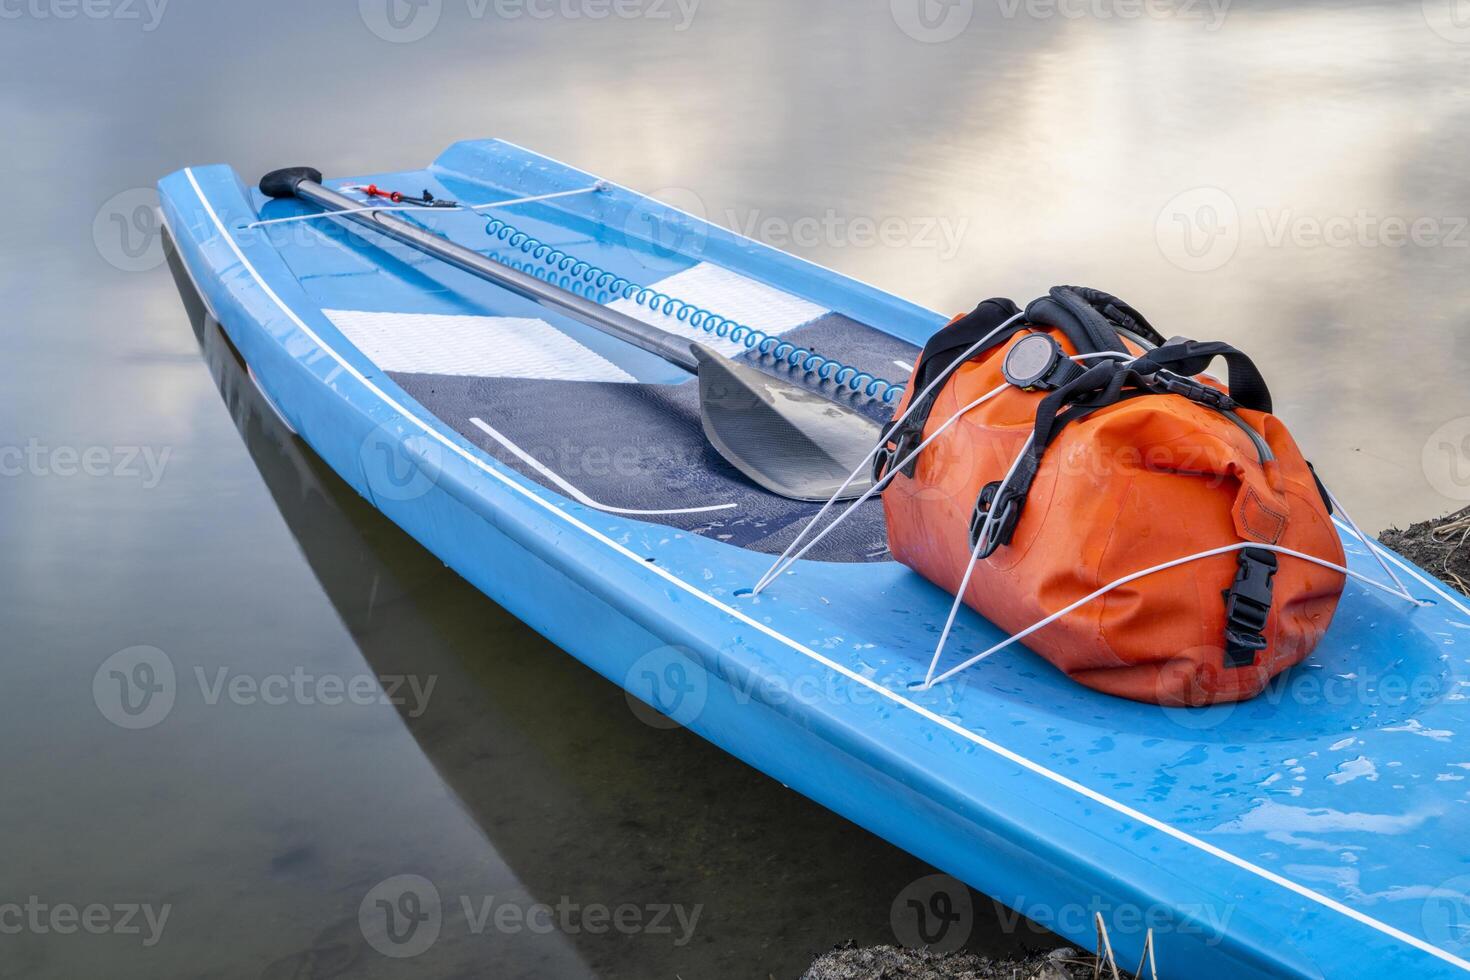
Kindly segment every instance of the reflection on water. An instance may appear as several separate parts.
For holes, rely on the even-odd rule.
[[[279,429],[206,329],[205,352],[245,437],[245,450],[199,365],[148,205],[157,176],[188,163],[231,162],[247,180],[277,166],[307,162],[335,175],[420,164],[456,138],[498,135],[562,158],[947,312],[997,293],[1024,299],[1059,281],[1105,286],[1141,308],[1163,332],[1229,339],[1256,356],[1306,453],[1368,528],[1445,511],[1469,494],[1466,310],[1468,39],[1435,0],[1399,5],[1263,2],[1224,6],[1222,18],[1109,16],[1110,5],[997,0],[931,6],[968,12],[965,22],[904,20],[907,0],[701,1],[686,22],[673,18],[502,17],[494,4],[131,3],[141,16],[55,16],[44,1],[0,22],[0,130],[6,134],[7,218],[0,226],[1,447],[29,450],[0,480],[0,622],[6,625],[5,795],[0,896],[36,894],[53,903],[167,903],[173,910],[155,947],[125,935],[7,935],[0,974],[296,975],[473,972],[712,976],[759,967],[783,976],[826,944],[888,938],[888,904],[924,868],[682,733],[654,732],[631,716],[618,694],[453,577],[349,493]],[[694,939],[471,931],[457,898],[492,895],[511,901],[704,905]],[[314,677],[393,673],[440,678],[422,715],[384,705],[269,704],[207,697],[221,679],[287,677],[300,670]],[[421,957],[394,961],[365,945],[357,910],[373,885],[401,873],[432,879],[445,906],[440,938]],[[105,659],[140,646],[157,649],[176,673],[176,702],[156,726],[124,730],[100,711],[92,686]],[[382,37],[390,5],[401,26],[426,9],[437,17],[419,39]],[[98,465],[86,473],[67,460],[91,450]]]

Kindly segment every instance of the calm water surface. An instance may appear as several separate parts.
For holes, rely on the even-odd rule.
[[[645,725],[613,688],[500,611],[370,510],[275,421],[214,327],[181,302],[148,209],[153,181],[184,164],[229,162],[248,180],[276,166],[309,162],[331,175],[421,165],[456,138],[499,135],[643,190],[942,311],[997,293],[1023,300],[1060,281],[1103,286],[1143,309],[1164,333],[1233,340],[1263,363],[1283,414],[1327,480],[1367,527],[1411,520],[1464,503],[1467,414],[1470,31],[1435,4],[1237,4],[1171,17],[1123,17],[1107,3],[926,2],[771,2],[632,3],[640,17],[592,19],[597,3],[531,7],[442,2],[99,4],[90,16],[46,0],[4,7],[0,25],[0,125],[8,206],[0,231],[0,450],[0,620],[7,677],[0,723],[0,902],[44,904],[43,925],[0,936],[0,974],[20,976],[793,976],[813,954],[843,940],[892,941],[889,905],[928,868],[684,733]],[[401,873],[431,879],[444,902],[440,938],[411,960],[383,957],[363,938],[357,911],[376,884]],[[137,645],[155,648],[177,674],[175,702],[151,725],[98,708],[109,656]],[[408,676],[435,688],[380,698],[272,697],[269,679]],[[698,908],[692,934],[583,929],[586,908]],[[995,952],[1048,943],[1044,933],[1011,929],[978,897],[970,946]],[[550,930],[479,923],[485,903],[581,909]],[[108,928],[59,932],[49,909],[105,905]],[[128,905],[169,914],[159,928],[113,929]]]

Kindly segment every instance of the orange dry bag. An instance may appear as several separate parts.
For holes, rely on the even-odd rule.
[[[1341,594],[1343,578],[1344,555],[1324,489],[1281,421],[1272,415],[1269,390],[1251,360],[1230,345],[1163,338],[1131,307],[1107,293],[1080,287],[1056,287],[1021,312],[1009,299],[989,299],[930,338],[917,364],[875,464],[877,476],[898,469],[882,495],[893,557],[954,595],[974,562],[962,599],[997,626],[1016,634],[1051,615],[1076,607],[1023,639],[1027,646],[1083,685],[1127,698],[1173,705],[1195,705],[1253,697],[1278,673],[1304,659],[1323,635]],[[1200,373],[1217,357],[1228,365],[1228,386]]]

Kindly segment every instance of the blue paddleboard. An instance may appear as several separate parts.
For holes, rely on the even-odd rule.
[[[1310,658],[1250,703],[1176,710],[1124,701],[1082,688],[1018,645],[928,690],[918,690],[952,598],[888,558],[880,504],[870,501],[758,596],[749,590],[818,508],[758,489],[709,447],[700,428],[695,382],[674,366],[553,311],[339,218],[273,221],[314,211],[297,200],[270,200],[224,165],[186,168],[160,181],[163,214],[182,263],[277,412],[350,486],[475,586],[593,669],[770,776],[1091,949],[1100,913],[1120,962],[1134,964],[1152,934],[1161,976],[1242,977],[1458,976],[1470,971],[1470,734],[1463,733],[1470,613],[1464,602],[1398,556],[1385,556],[1422,607],[1351,580],[1327,637]],[[844,363],[865,377],[903,380],[918,348],[946,318],[505,142],[455,144],[424,170],[326,181],[338,189],[371,183],[474,205],[572,190],[565,196],[501,207],[412,211],[414,221],[484,255],[775,373],[791,371],[648,301],[666,295]],[[968,609],[961,614],[941,669],[1004,638]],[[1381,579],[1379,561],[1343,527],[1352,569]],[[883,418],[884,400],[853,395],[854,408]]]

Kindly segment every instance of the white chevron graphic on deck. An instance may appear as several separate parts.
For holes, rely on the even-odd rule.
[[[482,377],[523,378],[575,381],[634,382],[635,377],[542,320],[531,318],[331,310],[322,310],[335,326],[360,350],[384,371]]]
[[[651,284],[652,289],[769,334],[777,335],[817,319],[828,312],[825,308],[758,281],[709,263],[701,263]],[[631,299],[618,299],[607,306],[669,332],[696,340],[727,356],[735,356],[746,350],[745,344],[723,339],[671,316],[655,312]]]

